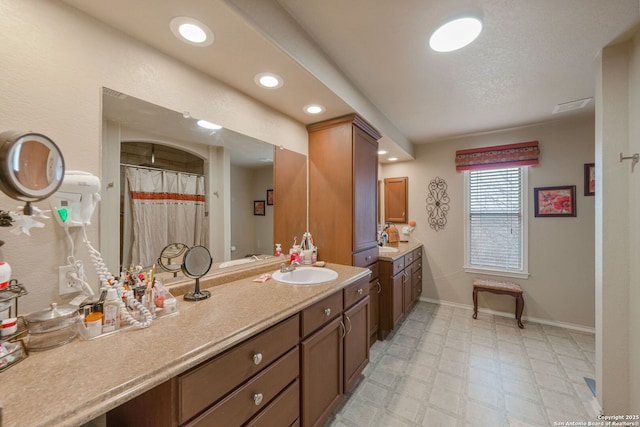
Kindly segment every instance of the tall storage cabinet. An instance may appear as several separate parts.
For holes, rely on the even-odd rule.
[[[319,259],[330,262],[367,267],[377,262],[378,253],[377,248],[377,152],[379,132],[357,115],[353,114],[308,126],[309,138],[309,226],[319,250]]]

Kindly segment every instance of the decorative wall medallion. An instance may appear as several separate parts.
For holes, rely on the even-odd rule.
[[[428,216],[428,220],[430,227],[436,231],[444,229],[447,221],[446,216],[449,209],[449,197],[447,194],[447,186],[446,182],[438,177],[437,177],[429,183],[428,188],[429,193],[426,199],[427,204],[426,208]]]

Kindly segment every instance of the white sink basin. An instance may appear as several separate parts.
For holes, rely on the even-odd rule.
[[[388,253],[395,253],[399,251],[399,249],[394,247],[384,246],[380,247],[379,248],[379,254]]]
[[[312,285],[331,281],[337,279],[338,275],[336,271],[327,268],[313,267],[298,267],[293,271],[283,273],[279,271],[277,271],[272,274],[272,278],[280,282],[299,285]]]

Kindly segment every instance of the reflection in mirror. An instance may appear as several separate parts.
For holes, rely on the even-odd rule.
[[[178,271],[181,271],[184,255],[189,247],[182,243],[173,243],[166,246],[162,251],[157,261],[158,265],[165,271],[173,273],[176,278]]]
[[[64,173],[64,162],[62,154],[56,144],[50,139],[44,135],[35,133],[11,131],[0,133],[0,189],[14,199],[27,202],[24,211],[24,215],[31,215],[30,202],[41,200],[50,196],[60,187]]]
[[[196,118],[191,118],[188,113],[179,113],[106,88],[103,92],[103,115],[105,124],[103,150],[105,169],[111,170],[114,162],[137,166],[139,170],[175,170],[177,164],[182,163],[192,167],[195,163],[185,159],[196,159],[201,163],[204,180],[204,212],[201,227],[205,234],[203,240],[190,242],[183,239],[174,238],[156,242],[156,251],[149,259],[155,262],[163,247],[173,242],[184,242],[190,246],[200,244],[207,247],[216,263],[250,257],[256,254],[273,254],[273,206],[266,205],[265,216],[253,216],[253,201],[266,199],[266,190],[273,188],[273,164],[274,146],[226,129],[214,131],[198,127]],[[120,267],[129,268],[129,262],[139,264],[135,260],[123,261],[123,252],[134,246],[123,238],[123,247],[120,253]],[[108,226],[108,220],[103,217],[100,222]],[[119,181],[121,187],[125,180],[123,175]],[[201,174],[196,170],[191,169],[187,172]],[[113,215],[101,210],[101,215]],[[126,158],[120,156],[126,151]]]

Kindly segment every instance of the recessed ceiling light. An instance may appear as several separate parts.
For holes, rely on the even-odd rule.
[[[213,33],[209,27],[203,23],[195,19],[187,17],[174,17],[170,23],[170,27],[173,34],[180,40],[188,44],[196,46],[207,46],[213,43],[214,39]]]
[[[200,127],[211,130],[217,130],[222,128],[222,126],[216,124],[205,120],[198,120],[197,123]]]
[[[396,157],[392,157],[388,158],[388,161],[396,161],[399,159]]]
[[[281,87],[283,84],[283,79],[279,76],[275,74],[271,73],[261,73],[254,76],[254,80],[259,86],[270,89],[275,89]]]
[[[323,106],[316,104],[311,104],[304,107],[304,111],[309,114],[319,114],[325,111],[325,109]]]
[[[379,155],[383,155],[388,153],[388,151],[384,150],[380,150],[376,153]]]
[[[440,52],[449,52],[457,50],[473,42],[479,35],[482,30],[483,25],[480,19],[473,17],[463,17],[448,22],[439,27],[431,36],[429,42],[430,47],[435,51]]]

